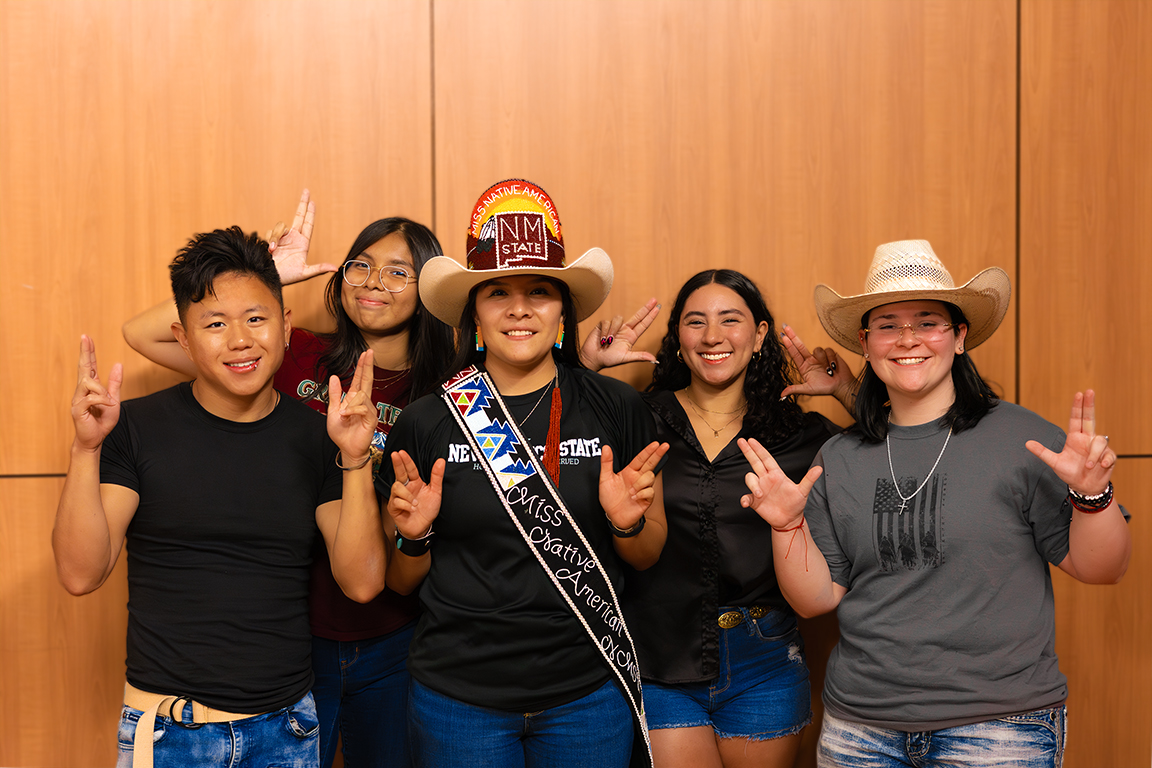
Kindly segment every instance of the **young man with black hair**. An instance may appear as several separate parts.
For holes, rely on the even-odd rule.
[[[263,241],[234,227],[195,236],[169,267],[179,318],[172,331],[198,371],[194,381],[121,404],[122,366],[113,365],[106,388],[98,376],[94,343],[82,336],[78,382],[71,409],[77,432],[52,538],[58,574],[67,591],[81,596],[98,588],[110,574],[126,540],[128,545],[129,613],[125,704],[120,726],[120,766],[227,766],[316,766],[318,759],[307,606],[309,552],[318,528],[326,544],[338,584],[354,600],[369,601],[383,588],[387,551],[372,480],[369,448],[377,417],[371,405],[372,352],[362,355],[345,398],[335,376],[329,383],[333,404],[326,418],[274,390],[273,379],[290,337],[289,313],[283,306],[279,277]]]

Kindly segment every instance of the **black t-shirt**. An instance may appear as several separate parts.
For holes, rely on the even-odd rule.
[[[410,403],[391,431],[386,449],[408,451],[426,481],[436,458],[447,458],[440,513],[434,525],[431,569],[419,592],[423,609],[408,658],[412,677],[440,693],[474,705],[512,711],[535,711],[570,702],[598,688],[610,677],[608,667],[510,519],[442,398],[434,395]],[[652,419],[635,391],[623,383],[585,371],[560,368],[562,403],[559,488],[566,505],[619,591],[622,565],[614,550],[609,525],[597,498],[601,447],[611,445],[616,471],[654,439]],[[539,455],[543,454],[549,421],[550,386],[526,395],[503,398],[508,408]],[[391,461],[385,461],[377,489],[386,496],[392,481]]]
[[[671,444],[664,463],[663,488],[668,537],[659,562],[643,572],[628,571],[623,605],[637,647],[643,678],[669,684],[715,679],[720,674],[718,612],[720,606],[768,606],[791,612],[778,587],[773,564],[771,527],[753,511],[742,507],[739,499],[748,492],[744,478],[751,469],[735,438],[709,462],[674,392],[662,391],[643,396],[656,418],[657,439]],[[783,440],[770,441],[743,428],[738,437],[759,438],[789,478],[797,482],[805,475],[823,443],[841,429],[818,413],[806,413],[800,428]]]
[[[140,494],[139,506],[127,530],[129,605],[127,641],[127,680],[147,692],[187,695],[213,708],[242,713],[262,712],[287,706],[304,696],[312,685],[307,597],[311,546],[319,534],[314,517],[317,506],[341,498],[342,478],[334,463],[336,448],[327,435],[324,417],[285,396],[267,417],[252,423],[234,422],[211,415],[196,401],[188,382],[123,404],[120,420],[103,444],[100,482],[128,487]]]

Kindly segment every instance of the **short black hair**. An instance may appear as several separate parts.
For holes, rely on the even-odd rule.
[[[194,235],[179,252],[169,267],[173,297],[182,323],[190,305],[202,301],[206,295],[213,294],[214,281],[221,275],[232,273],[254,277],[267,286],[283,309],[282,285],[274,262],[268,250],[268,243],[253,233],[246,235],[239,226]]]

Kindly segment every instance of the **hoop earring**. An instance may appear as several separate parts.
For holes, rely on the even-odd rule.
[[[483,341],[482,334],[479,328],[477,328],[475,334],[475,347],[477,352],[481,352],[485,351],[485,347]]]
[[[564,332],[563,327],[561,324],[557,337],[556,341],[554,343],[554,348],[558,349],[562,349],[564,338]]]
[[[679,361],[683,362],[680,349],[679,348],[676,352],[676,356]]]

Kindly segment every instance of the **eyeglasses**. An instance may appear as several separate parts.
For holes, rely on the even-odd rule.
[[[379,268],[378,273],[379,282],[384,289],[391,293],[398,293],[403,291],[410,281],[414,283],[416,279],[404,267],[393,265],[386,265]],[[351,286],[357,287],[365,285],[373,273],[374,267],[367,262],[356,260],[349,260],[344,263],[342,269],[344,281]]]
[[[890,322],[882,322],[873,327],[865,328],[864,331],[878,341],[895,342],[901,338],[905,329],[910,330],[913,336],[924,341],[936,341],[943,337],[948,329],[952,327],[953,323],[943,323],[935,321],[925,320],[916,323],[898,324]]]

